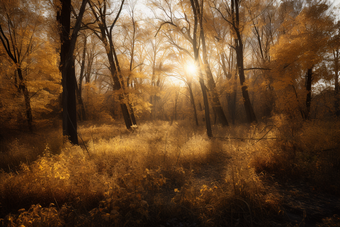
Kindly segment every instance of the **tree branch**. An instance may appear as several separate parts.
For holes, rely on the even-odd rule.
[[[71,37],[69,50],[67,54],[67,56],[64,67],[63,67],[66,71],[67,66],[71,60],[72,59],[78,34],[78,32],[80,29],[80,27],[83,15],[84,14],[86,5],[88,0],[83,0],[82,3],[76,23]]]
[[[17,63],[17,60],[16,59],[11,52],[10,47],[9,41],[8,40],[4,33],[1,24],[0,27],[1,36],[0,34],[1,43],[2,42],[5,49],[8,55],[13,61],[15,63]],[[6,45],[5,43],[6,40]]]
[[[157,31],[154,37],[156,37],[162,26],[166,24],[169,24],[174,26],[177,27],[177,25],[176,25],[172,22],[163,22],[159,27],[157,30]]]
[[[253,68],[244,68],[244,71],[251,70],[272,70],[269,68],[261,68],[255,67]]]
[[[110,38],[112,36],[112,32],[113,28],[119,17],[123,7],[125,0],[122,0],[122,4],[121,5],[118,13],[114,21],[110,27],[110,33],[109,31]]]

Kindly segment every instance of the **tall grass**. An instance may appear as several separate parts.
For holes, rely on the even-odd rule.
[[[260,149],[253,147],[259,151],[253,157],[251,162],[257,173],[263,172],[264,173],[274,174],[278,179],[293,181],[299,181],[303,180],[310,184],[313,189],[339,195],[340,190],[340,130],[340,122],[336,121],[329,122],[313,121],[302,122],[297,129],[295,123],[292,123],[281,117],[277,121],[276,134],[277,140],[264,146],[262,142]]]
[[[264,170],[280,171],[277,166],[287,164],[280,152],[287,151],[275,145],[282,143],[275,140],[254,140],[250,138],[260,138],[264,133],[256,127],[249,129],[240,127],[228,128],[214,128],[215,134],[219,135],[220,139],[208,139],[203,129],[192,129],[183,123],[154,122],[142,125],[130,132],[121,127],[113,125],[81,126],[79,131],[85,144],[81,146],[73,146],[67,143],[59,146],[59,151],[55,151],[61,139],[56,133],[50,136],[56,140],[41,141],[39,151],[44,147],[40,155],[32,148],[17,140],[2,154],[15,167],[15,171],[2,170],[0,174],[0,200],[2,224],[9,226],[134,226],[261,226],[269,225],[272,218],[280,213],[280,195],[263,180]],[[33,155],[28,161],[20,156]],[[276,136],[278,131],[272,130],[270,136]]]

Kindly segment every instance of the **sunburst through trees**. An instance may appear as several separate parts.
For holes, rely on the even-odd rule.
[[[330,211],[340,209],[335,205],[310,219],[312,207],[304,207],[296,217],[287,208],[299,200],[293,192],[286,198],[284,184],[305,192],[331,193],[337,202],[339,198],[340,135],[338,130],[340,111],[339,76],[340,27],[338,1],[318,0],[56,0],[1,0],[0,8],[0,226],[45,226],[56,225],[93,226],[93,222],[103,226],[252,226],[283,226],[312,225],[310,220],[318,222],[318,226],[339,226],[339,219]]]

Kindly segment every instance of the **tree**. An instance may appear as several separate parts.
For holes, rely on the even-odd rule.
[[[76,42],[81,23],[82,18],[85,11],[87,0],[83,0],[72,34],[71,31],[71,0],[61,0],[61,4],[59,9],[57,13],[57,20],[60,25],[60,40],[61,44],[60,59],[60,70],[62,75],[63,95],[63,135],[68,137],[72,144],[78,144],[77,128],[76,107],[76,97],[75,93],[76,89],[76,83],[74,63],[74,55],[73,57]]]
[[[197,73],[197,69],[194,66],[193,62],[186,59],[186,54],[179,51],[176,51],[176,49],[172,49],[173,53],[170,53],[167,57],[173,61],[172,72],[172,76],[184,82],[187,87],[189,94],[190,102],[193,108],[194,112],[194,117],[196,126],[199,126],[197,111],[194,94],[193,91],[193,80],[194,80],[193,76]]]
[[[137,1],[128,1],[129,5],[128,14],[122,15],[119,20],[119,25],[114,35],[116,49],[118,56],[124,81],[126,81],[126,95],[129,106],[129,111],[134,114],[130,116],[133,123],[137,120],[132,117],[139,118],[145,114],[149,114],[151,108],[152,116],[155,116],[155,110],[157,105],[150,105],[151,98],[156,96],[158,101],[161,87],[154,87],[154,85],[150,85],[152,74],[153,48],[152,50],[153,32],[153,26],[141,19],[141,14],[139,14]],[[157,62],[159,60],[158,56],[156,60]],[[157,74],[158,75],[160,71],[158,69]]]
[[[244,66],[244,53],[243,32],[246,26],[246,21],[241,21],[241,17],[245,18],[245,11],[241,4],[241,0],[231,0],[229,3],[227,0],[217,1],[212,1],[213,7],[226,22],[230,27],[232,31],[232,36],[234,39],[234,44],[231,44],[236,53],[237,63],[238,72],[242,91],[243,101],[246,112],[247,119],[249,123],[256,123],[257,121],[250,99],[248,91],[248,87],[245,79]]]
[[[135,13],[134,9],[136,2],[133,2],[131,0],[129,5],[130,7],[130,14],[132,25],[131,43],[130,58],[129,67],[129,71],[127,81],[127,87],[129,87],[132,82],[132,73],[135,68],[134,67],[135,49],[135,45],[137,41],[138,37],[137,36],[137,32],[138,26],[137,28],[137,23],[135,20]],[[131,113],[131,119],[133,124],[136,125],[136,120],[133,108],[130,101],[130,95],[128,95],[128,99],[129,109]]]
[[[194,59],[195,65],[198,70],[198,75],[203,97],[204,105],[207,134],[210,138],[212,135],[209,105],[207,89],[205,85],[202,71],[200,57],[199,53],[201,40],[200,24],[203,21],[202,4],[200,6],[197,0],[190,0],[190,5],[187,2],[181,1],[180,4],[184,18],[185,23],[177,25],[175,22],[180,20],[174,17],[174,11],[171,5],[171,1],[165,0],[165,5],[169,8],[167,9],[163,6],[161,2],[153,2],[153,4],[163,11],[167,18],[165,19],[158,18],[161,22],[158,29],[156,36],[163,26],[169,25],[173,27],[175,31],[182,35],[190,44],[192,49],[190,51],[175,43],[171,41],[172,30],[166,34],[170,43],[180,50],[185,52]],[[190,22],[186,13],[191,13],[193,16],[193,22]],[[187,6],[189,6],[189,10],[185,11]]]
[[[336,30],[335,34],[330,40],[330,47],[332,54],[333,59],[331,59],[332,63],[333,63],[334,77],[334,86],[335,96],[334,107],[336,116],[339,117],[340,115],[340,99],[339,94],[340,96],[339,81],[339,74],[340,46],[340,26],[339,28],[340,23],[338,21],[336,24]]]
[[[18,14],[25,15],[25,12],[22,11],[22,7],[19,2],[1,2],[1,7],[3,10],[2,23],[8,25],[5,29],[1,23],[0,25],[0,38],[4,48],[8,56],[12,62],[16,67],[16,73],[14,77],[15,86],[23,93],[25,100],[25,104],[26,116],[29,130],[32,131],[33,130],[32,123],[33,119],[32,114],[31,103],[28,89],[27,88],[27,83],[22,70],[23,65],[23,61],[27,58],[34,44],[29,41],[33,39],[35,27],[37,26],[38,21],[33,22],[33,28],[28,25],[28,29],[21,30],[22,26],[28,23],[28,17],[24,18],[27,20],[18,20]],[[23,46],[24,39],[28,39],[27,44]],[[29,33],[27,37],[20,35]],[[11,3],[14,5],[9,5]],[[17,77],[19,80],[18,82]]]
[[[204,35],[202,32],[198,34],[198,25],[201,24],[201,30],[203,27],[203,4],[199,5],[198,0],[190,0],[191,5],[194,16],[194,26],[192,44],[194,55],[195,63],[198,67],[200,70],[199,50],[199,46],[200,40]],[[202,72],[203,71],[199,70],[199,81],[202,91],[205,108],[206,125],[207,131],[207,136],[212,137],[211,123],[210,120],[209,106],[206,87],[205,88]]]
[[[82,120],[90,119],[85,110],[88,99],[89,92],[88,90],[89,86],[87,86],[89,83],[97,79],[99,72],[101,75],[104,68],[105,68],[103,62],[97,64],[99,60],[103,57],[104,52],[102,48],[98,47],[100,41],[97,37],[93,35],[91,31],[87,30],[82,30],[78,38],[79,38],[77,43],[75,57],[77,63],[76,67],[77,77],[77,83],[76,90],[77,98],[80,108],[79,118]],[[101,78],[102,83],[106,82],[105,78]],[[85,86],[85,95],[83,91]],[[103,74],[101,77],[105,77]],[[108,86],[103,86],[104,88]]]
[[[207,52],[207,48],[205,34],[203,21],[204,13],[204,1],[201,2],[201,6],[199,6],[199,4],[198,0],[197,0],[195,4],[196,5],[198,5],[194,7],[200,7],[201,8],[198,12],[200,14],[200,37],[202,44],[202,56],[205,70],[207,78],[207,82],[212,98],[212,104],[214,112],[217,116],[217,121],[223,125],[223,126],[227,126],[229,125],[226,117],[224,113],[219,99],[219,95],[216,86],[208,60]]]
[[[162,86],[164,79],[162,74],[164,73],[164,66],[163,64],[166,60],[167,53],[167,49],[164,44],[164,37],[160,37],[158,36],[156,37],[150,37],[148,44],[150,49],[148,55],[148,61],[150,62],[151,68],[151,76],[150,101],[151,105],[152,103],[151,114],[151,119],[154,120],[156,119],[158,114],[156,113],[159,111],[160,107],[160,98]]]
[[[86,120],[86,115],[84,103],[82,97],[82,83],[84,78],[86,77],[85,72],[86,52],[88,51],[86,50],[87,44],[87,38],[86,34],[83,34],[83,48],[81,56],[81,59],[78,61],[80,65],[79,81],[78,86],[76,86],[77,95],[78,103],[80,104],[81,112],[80,116],[80,120]],[[86,64],[90,69],[91,65],[92,64]]]
[[[127,129],[130,129],[132,125],[131,115],[134,115],[129,109],[128,99],[126,93],[126,85],[124,80],[123,80],[120,63],[119,62],[113,40],[113,28],[114,28],[122,10],[125,0],[122,0],[118,11],[115,17],[110,26],[106,23],[109,23],[107,15],[111,14],[108,11],[110,6],[106,0],[102,2],[98,2],[97,5],[92,2],[90,4],[90,8],[93,16],[95,20],[96,28],[94,27],[91,28],[94,33],[102,42],[106,51],[109,62],[110,67],[110,71],[114,84],[114,90],[119,91],[119,96],[120,104],[124,119]]]
[[[37,112],[39,108],[47,110],[45,106],[53,96],[53,93],[57,93],[58,88],[57,84],[59,79],[55,68],[56,56],[55,47],[52,38],[46,40],[44,36],[49,37],[53,36],[50,32],[47,24],[52,22],[48,18],[40,15],[40,11],[45,10],[43,2],[35,1],[2,1],[0,4],[0,38],[3,49],[2,62],[8,66],[2,72],[4,79],[9,79],[17,92],[22,94],[24,98],[26,120],[30,131],[33,131],[33,106]],[[9,87],[7,87],[8,91],[13,90]],[[42,100],[33,100],[38,97]],[[6,98],[2,97],[3,101]],[[4,80],[1,83],[4,84]]]
[[[217,62],[216,64],[220,72],[216,74],[220,74],[220,89],[223,91],[221,92],[226,94],[227,107],[229,116],[233,124],[235,124],[236,117],[237,97],[238,86],[237,79],[237,68],[235,58],[235,53],[230,45],[232,38],[230,34],[230,30],[225,24],[223,19],[217,15],[213,15],[211,21],[211,26],[209,26],[213,28],[214,39],[213,40],[214,49],[216,50],[215,59]]]
[[[278,35],[279,28],[283,15],[278,16],[278,7],[275,5],[273,0],[261,1],[259,5],[256,8],[248,9],[248,14],[251,18],[251,27],[252,35],[248,40],[252,60],[251,62],[251,66],[248,65],[248,69],[253,75],[252,85],[253,91],[257,93],[251,97],[257,100],[257,105],[253,106],[257,111],[257,116],[261,118],[261,111],[263,117],[270,117],[275,105],[275,92],[272,85],[273,83],[273,78],[269,67],[271,60],[270,51],[275,42],[276,38]],[[285,3],[280,4],[284,5]]]
[[[304,105],[299,105],[299,111],[303,119],[309,119],[310,115],[312,96],[312,83],[316,83],[318,79],[322,78],[314,76],[314,71],[323,60],[327,49],[327,45],[333,29],[333,20],[332,16],[328,14],[329,7],[326,2],[318,1],[311,1],[306,5],[296,17],[285,21],[281,26],[282,34],[276,44],[272,49],[273,63],[275,66],[276,75],[281,77],[284,75],[283,79],[278,79],[275,84],[277,90],[293,85],[293,90],[299,104],[299,95],[296,89],[298,83],[304,81],[304,91],[301,95],[305,95]]]

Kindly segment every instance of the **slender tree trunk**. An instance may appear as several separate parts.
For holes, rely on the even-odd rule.
[[[155,49],[153,55],[152,70],[151,86],[153,87],[153,93],[155,92],[156,82],[155,84],[156,70],[156,59],[157,55]],[[154,94],[152,94],[150,98],[150,103],[152,104],[151,109],[151,119],[154,120],[155,120],[156,116],[156,95]]]
[[[229,111],[231,116],[233,126],[234,124],[235,126],[236,114],[236,109],[237,91],[237,78],[235,75],[235,78],[232,78],[233,82],[231,85],[233,88],[232,92],[227,94],[228,106]]]
[[[134,112],[132,105],[130,101],[130,96],[131,95],[127,94],[128,100],[129,110],[131,117],[132,124],[134,125],[138,124],[136,122],[136,120]],[[129,79],[127,82],[127,87],[131,86],[129,84]],[[131,71],[130,69],[130,73],[131,75]]]
[[[239,40],[236,40],[236,45],[237,63],[239,76],[242,92],[243,100],[247,118],[249,124],[250,123],[257,123],[257,120],[251,103],[248,91],[248,86],[244,84],[245,82],[244,66],[243,57],[243,44],[240,38]]]
[[[116,67],[115,68],[115,77],[117,80],[117,85],[119,85],[119,89],[116,90],[122,89],[123,94],[120,95],[121,106],[123,115],[126,125],[127,129],[130,129],[132,125],[132,114],[134,119],[134,117],[133,112],[129,112],[128,106],[130,105],[129,101],[130,100],[125,100],[125,95],[127,99],[128,99],[126,92],[126,87],[125,89],[124,81],[121,75],[120,65],[115,50],[112,39],[112,37],[110,34],[109,39],[110,45],[111,55],[113,54],[115,62],[114,63]],[[128,103],[126,104],[125,102],[127,101]]]
[[[337,117],[339,117],[340,115],[340,103],[339,90],[340,92],[339,85],[339,49],[335,50],[337,51],[333,51],[334,58],[335,78],[335,112]]]
[[[203,95],[204,107],[205,113],[205,117],[207,133],[208,137],[213,137],[211,126],[210,115],[209,105],[208,98],[205,85],[204,86],[204,81],[201,74],[201,78],[200,76],[199,81]]]
[[[305,118],[306,120],[310,118],[310,112],[311,102],[312,96],[311,95],[312,75],[313,75],[312,68],[310,68],[307,70],[306,77],[306,88],[307,92],[306,99],[306,111]]]
[[[85,108],[82,97],[82,84],[84,77],[85,68],[86,56],[86,52],[87,38],[84,34],[84,43],[82,57],[81,68],[79,78],[79,82],[77,87],[76,85],[77,99],[81,109],[80,110],[80,120],[86,120],[86,115]]]
[[[213,136],[211,127],[210,114],[208,98],[206,88],[204,82],[203,76],[200,65],[199,56],[199,45],[200,35],[196,33],[198,33],[198,28],[199,18],[201,22],[202,21],[203,15],[200,11],[204,9],[199,5],[198,0],[190,0],[192,9],[194,14],[194,21],[193,40],[192,45],[193,47],[195,63],[199,70],[199,82],[201,87],[203,98],[204,103],[205,115],[207,134],[210,139]]]
[[[228,12],[232,18],[231,20],[226,19],[223,17],[229,24],[231,24],[233,36],[234,36],[235,42],[236,59],[238,71],[241,87],[243,99],[243,101],[246,113],[248,123],[256,123],[257,121],[252,105],[250,100],[248,91],[248,87],[245,83],[244,64],[244,59],[243,46],[241,30],[240,25],[240,15],[239,11],[240,5],[241,0],[231,0],[230,11],[228,11]],[[219,12],[222,14],[221,10]]]
[[[138,124],[136,122],[136,120],[134,112],[132,105],[130,101],[130,94],[127,94],[128,98],[128,102],[130,114],[131,116],[132,124],[134,125]],[[129,80],[130,82],[130,78],[128,78],[127,85],[128,88],[130,85]],[[131,69],[130,71],[130,75],[132,73]]]
[[[193,105],[194,113],[195,121],[197,126],[199,125],[197,116],[197,112],[195,103],[192,89],[192,85],[190,81],[188,84],[188,87],[190,96],[191,104]]]
[[[91,3],[90,5],[93,16],[96,18],[100,32],[94,32],[97,36],[102,42],[106,51],[110,66],[110,71],[114,84],[114,90],[119,91],[120,89],[122,90],[119,95],[119,99],[122,112],[125,124],[128,130],[132,125],[131,118],[126,102],[125,98],[126,94],[126,88],[124,84],[123,78],[121,76],[121,72],[118,59],[115,50],[112,38],[112,30],[122,10],[123,5],[125,0],[122,0],[119,11],[114,21],[111,26],[107,26],[106,21],[107,11],[106,13],[107,7],[106,2],[104,2],[104,6],[99,10],[95,10],[95,8]]]
[[[303,110],[300,105],[297,92],[294,85],[291,85],[293,89],[296,99],[296,100],[300,114],[301,114],[302,119],[306,119],[306,111]]]
[[[219,99],[219,95],[216,89],[216,85],[211,72],[209,65],[206,64],[208,63],[205,63],[206,67],[206,73],[208,82],[209,90],[211,91],[212,99],[212,104],[213,110],[217,117],[217,123],[219,123],[223,125],[223,126],[227,126],[229,125],[227,119],[225,115],[221,104]]]
[[[237,84],[235,80],[236,87],[235,85],[235,90],[233,92],[233,97],[231,110],[233,121],[233,125],[235,125],[236,117],[236,111],[237,95]]]
[[[75,89],[76,87],[76,95],[78,102],[78,103],[80,106],[80,115],[79,119],[83,121],[84,120],[86,120],[86,115],[85,106],[83,100],[82,93],[82,89],[81,91],[82,87],[81,85],[80,82],[78,87],[76,83]]]
[[[136,34],[136,24],[134,20],[134,18],[132,15],[133,31],[133,38],[131,54],[130,65],[130,72],[129,77],[127,82],[127,86],[129,87],[129,83],[131,79],[130,78],[132,74],[133,67],[134,55],[135,46]],[[128,101],[129,107],[131,118],[133,125],[137,125],[136,120],[133,108],[131,103],[130,100]],[[128,99],[130,99],[130,97],[128,94]]]
[[[235,64],[234,63],[234,55],[232,49],[230,48],[229,52],[228,67],[228,71],[227,69],[225,61],[225,54],[221,54],[222,68],[226,78],[226,80],[229,80],[229,83],[232,88],[232,90],[231,92],[227,94],[227,98],[228,102],[227,104],[229,113],[230,113],[232,120],[232,124],[235,125],[236,108],[237,90],[237,75],[233,76],[233,68]]]
[[[174,120],[177,121],[177,107],[179,94],[178,91],[175,96],[174,110],[173,117]]]
[[[31,106],[29,93],[26,85],[23,80],[23,77],[21,68],[18,68],[17,70],[18,76],[20,80],[19,90],[20,89],[23,93],[25,102],[25,108],[26,116],[28,127],[28,128],[31,132],[33,131],[33,127],[32,123],[33,123],[32,111]]]
[[[122,88],[122,85],[119,78],[118,79],[117,71],[113,57],[113,56],[111,52],[108,52],[107,54],[109,61],[111,73],[114,83],[114,90],[119,91],[117,90],[123,89],[124,91],[124,88]],[[130,129],[132,125],[132,120],[131,122],[130,114],[128,110],[128,108],[124,101],[124,97],[123,94],[119,94],[119,96],[120,104],[124,120],[127,129]]]
[[[207,77],[208,84],[210,91],[212,95],[212,105],[215,116],[217,116],[217,121],[224,126],[228,126],[229,125],[226,117],[222,108],[219,98],[219,96],[213,76],[207,59],[207,53],[205,39],[203,27],[203,15],[201,15],[200,22],[200,30],[201,28],[200,37],[202,41],[203,60]],[[201,14],[203,14],[203,2],[202,0],[201,10]],[[215,124],[216,122],[216,118],[215,119]]]
[[[133,108],[130,102],[129,103],[129,107],[131,118],[132,123],[133,125],[137,125],[135,116]]]

